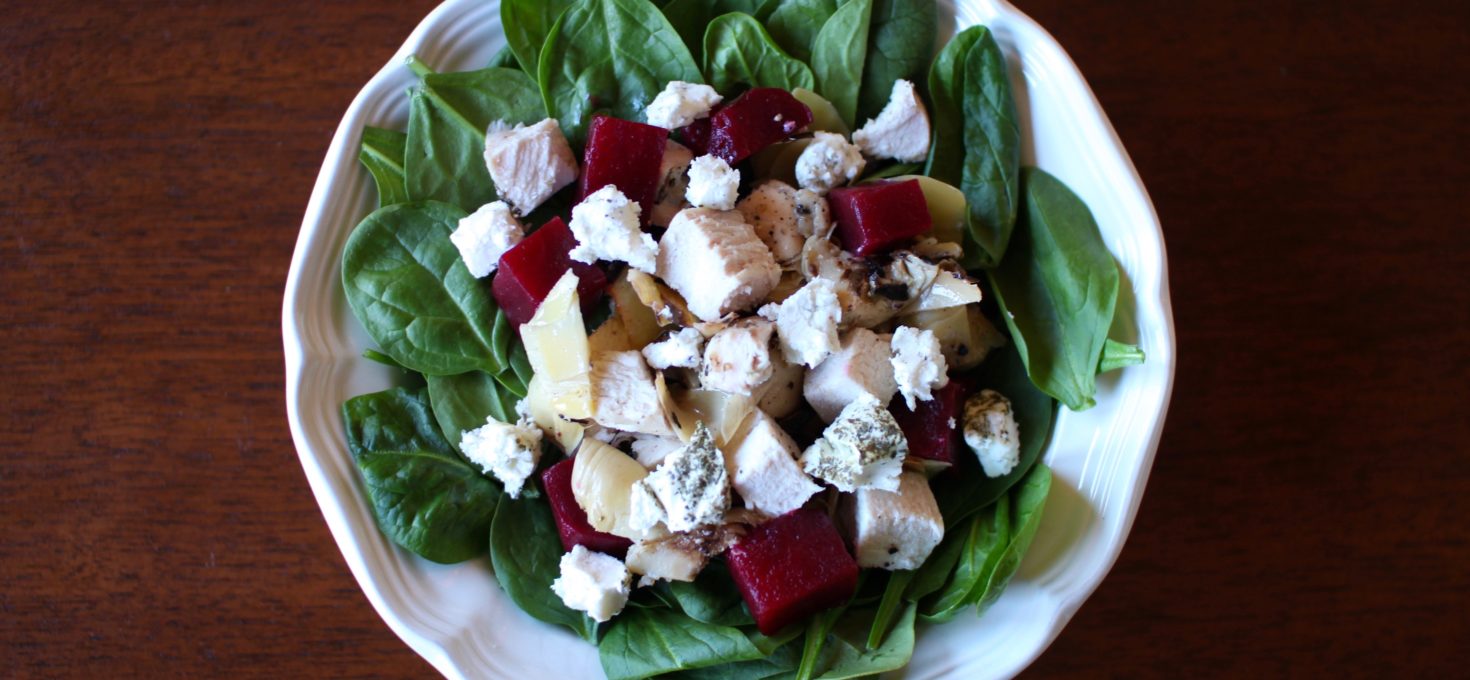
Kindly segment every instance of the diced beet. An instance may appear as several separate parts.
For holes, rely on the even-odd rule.
[[[859,256],[867,256],[887,250],[901,242],[926,232],[932,223],[923,192],[917,179],[898,182],[881,182],[833,189],[829,194],[828,199],[836,225],[836,232],[844,248]]]
[[[578,201],[607,185],[615,185],[629,200],[640,204],[642,221],[646,224],[651,215],[651,211],[661,177],[660,170],[669,132],[663,128],[601,115],[593,117],[589,127],[579,187]]]
[[[788,92],[777,88],[756,88],[748,91],[727,105],[711,115],[707,153],[720,157],[732,166],[770,145],[788,138],[806,129],[813,120],[812,111]]]
[[[709,141],[711,130],[711,117],[707,117],[698,119],[686,126],[678,129],[678,134],[684,145],[690,149],[695,156],[707,155],[708,151]]]
[[[727,560],[731,573],[762,634],[773,635],[789,624],[802,620],[817,612],[843,604],[855,593],[859,569],[832,521],[825,512],[817,508],[802,508],[786,514],[755,527],[728,551]]]
[[[895,398],[890,407],[890,411],[906,436],[910,454],[918,458],[949,465],[955,462],[960,438],[958,427],[966,391],[965,386],[958,380],[951,380],[945,387],[934,391],[932,400],[918,402],[915,410],[909,410],[902,397]]]
[[[561,277],[570,267],[579,278],[578,293],[583,311],[589,311],[601,299],[607,284],[606,274],[596,265],[576,262],[569,257],[569,253],[577,244],[576,239],[561,217],[555,217],[502,255],[492,282],[492,293],[498,304],[517,327],[531,319],[539,305]]]
[[[572,490],[573,459],[567,459],[546,469],[541,476],[543,489],[550,503],[564,549],[570,551],[575,545],[581,545],[590,550],[607,554],[623,559],[632,544],[631,540],[595,530],[589,523],[585,513],[575,500]]]

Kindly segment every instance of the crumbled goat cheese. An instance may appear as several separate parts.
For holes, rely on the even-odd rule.
[[[655,271],[658,246],[650,236],[641,230],[639,220],[640,208],[613,185],[607,185],[591,194],[572,209],[572,217],[569,227],[579,244],[569,252],[571,259],[585,263],[593,263],[599,260],[626,262],[636,269],[651,274]]]
[[[747,507],[774,516],[778,516],[799,508],[812,496],[821,490],[820,486],[812,482],[796,461],[800,451],[795,441],[765,412],[758,410],[752,413],[747,432],[730,454],[727,466],[733,469],[733,486]]]
[[[651,343],[642,349],[642,353],[651,368],[661,370],[676,367],[695,369],[699,367],[703,353],[704,337],[697,329],[685,327],[662,341]]]
[[[653,205],[651,209],[650,224],[662,227],[667,227],[675,215],[681,210],[688,207],[685,198],[689,183],[688,171],[693,160],[693,154],[689,149],[672,140],[667,140],[659,171],[660,180]]]
[[[879,158],[889,158],[901,162],[917,163],[925,160],[928,155],[931,135],[929,118],[912,82],[900,79],[894,83],[888,102],[876,118],[870,120],[853,134],[853,140],[866,155]]]
[[[894,332],[891,343],[893,355],[891,359],[896,385],[910,411],[915,409],[918,401],[932,400],[932,390],[948,385],[947,366],[938,340],[932,330],[919,330],[909,326],[899,326]]]
[[[451,235],[451,242],[455,245],[471,274],[477,278],[482,278],[495,271],[501,256],[524,237],[524,231],[505,202],[495,201],[485,205],[459,221],[456,229]]]
[[[701,422],[686,445],[666,458],[656,470],[637,483],[647,485],[667,515],[665,522],[669,530],[675,532],[688,531],[701,526],[720,523],[730,505],[730,483],[721,452],[716,448],[712,434]]]
[[[622,562],[612,556],[592,551],[578,544],[569,552],[563,555],[559,563],[560,575],[552,584],[552,590],[568,608],[586,613],[597,622],[608,621],[622,610],[626,604],[630,593],[631,575]]]
[[[703,321],[717,321],[729,313],[745,310],[765,299],[780,278],[780,269],[770,251],[760,240],[738,212],[698,208],[682,210],[673,220],[660,241],[656,275],[684,297],[689,310]]]
[[[918,568],[943,539],[944,523],[934,496],[924,475],[915,471],[904,471],[900,476],[897,491],[859,489],[851,496],[843,498],[842,517],[851,537],[856,559],[860,567],[893,570],[909,570]]]
[[[964,407],[964,440],[978,458],[986,475],[990,477],[999,477],[1010,473],[1019,462],[1020,446],[1019,429],[1014,417],[1011,402],[998,392],[986,389],[968,398]]]
[[[735,206],[740,178],[739,171],[731,168],[726,161],[714,155],[705,155],[694,159],[688,170],[688,184],[685,197],[690,204],[696,207],[706,207],[721,210],[731,210]]]
[[[731,324],[711,337],[705,348],[701,381],[705,387],[731,394],[750,396],[755,388],[760,386],[770,379],[774,371],[771,352],[776,326],[769,320],[759,317],[747,317]]]
[[[843,338],[842,347],[808,373],[803,389],[804,396],[815,412],[826,421],[831,422],[848,405],[863,396],[869,396],[886,405],[898,391],[891,362],[890,336],[877,334],[865,328],[858,328],[848,331]]]
[[[698,119],[709,116],[713,107],[721,102],[722,98],[711,86],[680,81],[671,81],[654,99],[645,110],[645,117],[648,124],[672,130],[686,126]]]
[[[491,123],[486,135],[484,158],[499,197],[508,203],[520,215],[528,214],[556,192],[574,182],[578,176],[578,166],[569,144],[555,119],[548,118],[530,126],[518,125],[512,128],[501,121]]]
[[[842,317],[841,305],[832,282],[824,279],[813,279],[779,304],[768,304],[760,310],[760,315],[774,321],[785,358],[792,363],[815,367],[840,348],[841,344],[837,329]]]
[[[823,195],[833,188],[852,182],[862,173],[865,163],[859,147],[850,143],[839,133],[814,132],[814,139],[802,152],[798,158],[795,169],[797,181],[802,187]]]
[[[593,397],[593,421],[606,428],[662,436],[673,436],[674,432],[659,397],[653,376],[640,351],[600,351],[592,357],[590,375]]]
[[[803,468],[808,474],[831,484],[841,491],[851,492],[859,488],[874,488],[897,492],[899,486],[899,475],[908,450],[906,437],[892,416],[878,400],[867,394],[862,394],[846,406],[818,440],[805,450],[801,459]]]
[[[488,417],[484,426],[461,433],[460,448],[466,458],[501,481],[507,493],[513,498],[517,498],[527,478],[532,474],[539,459],[542,431],[524,416],[514,424],[497,421],[492,417]]]

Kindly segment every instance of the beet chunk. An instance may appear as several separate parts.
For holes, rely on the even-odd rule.
[[[678,129],[678,134],[684,145],[690,149],[694,156],[706,155],[708,151],[711,132],[711,118],[707,117],[696,120],[688,125]]]
[[[803,507],[755,527],[728,551],[727,560],[732,576],[763,634],[773,635],[786,626],[820,611],[843,604],[855,593],[859,569],[830,518],[820,509]]]
[[[663,128],[601,115],[593,117],[589,127],[579,188],[578,201],[607,185],[615,185],[629,200],[640,204],[642,223],[647,224],[661,177],[660,169],[669,133]]]
[[[579,278],[578,293],[582,309],[587,312],[601,299],[607,284],[606,274],[596,265],[571,261],[568,254],[578,243],[569,228],[560,217],[555,217],[503,254],[492,282],[492,294],[513,324],[518,327],[531,319],[537,308],[555,284],[570,267]]]
[[[573,469],[573,459],[567,459],[546,469],[541,476],[543,489],[550,503],[563,547],[568,551],[578,544],[590,550],[607,554],[623,559],[632,544],[631,540],[595,530],[589,524],[585,513],[577,503],[572,491],[571,484]]]
[[[910,411],[901,397],[895,398],[889,409],[907,438],[910,454],[918,458],[949,464],[955,463],[960,438],[958,428],[966,390],[959,380],[951,380],[946,386],[933,392],[933,400],[917,402],[915,410]]]
[[[707,149],[707,153],[720,157],[732,166],[770,145],[788,138],[806,129],[813,119],[811,110],[785,90],[774,88],[754,88],[711,115]],[[698,125],[698,121],[683,129],[684,138],[689,141],[700,133],[697,129],[692,136],[688,131]]]
[[[832,189],[828,198],[836,225],[836,232],[844,248],[859,256],[867,256],[887,250],[899,243],[924,233],[930,228],[932,222],[923,193],[916,179],[899,182],[882,182]]]

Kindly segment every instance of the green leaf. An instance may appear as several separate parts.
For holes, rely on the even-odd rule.
[[[883,595],[875,614],[866,643],[866,649],[870,650],[879,647],[887,634],[893,615],[904,600],[904,595],[917,572],[911,570],[903,570],[891,572]]]
[[[916,605],[910,604],[904,608],[891,632],[882,645],[872,649],[865,649],[860,641],[862,633],[871,628],[871,623],[864,617],[852,617],[841,624],[838,633],[829,637],[823,666],[826,670],[818,676],[818,680],[844,680],[874,675],[900,669],[908,664],[914,652]]]
[[[784,50],[795,58],[808,62],[812,55],[812,46],[822,27],[837,10],[836,0],[783,0],[771,13],[765,24],[774,41]]]
[[[348,447],[363,478],[373,513],[381,530],[396,544],[434,562],[455,563],[483,554],[500,492],[497,486],[453,452],[435,425],[425,390],[398,388],[352,398],[342,405]]]
[[[866,54],[866,43],[869,30],[873,0],[850,0],[842,4],[820,30],[812,48],[811,66],[816,80],[816,91],[832,103],[842,119],[850,128],[854,128]]]
[[[742,597],[724,563],[717,561],[711,563],[691,582],[674,581],[669,583],[669,590],[684,613],[695,620],[711,624],[730,626],[744,626],[753,624],[754,620],[745,608]]]
[[[564,11],[573,4],[575,0],[502,0],[500,4],[500,18],[509,49],[522,70],[531,74],[537,73],[541,50],[554,24]]]
[[[572,143],[579,146],[584,141],[587,124],[595,111],[605,110],[622,119],[641,120],[645,108],[669,81],[703,82],[690,52],[663,14],[645,0],[585,0],[570,7],[553,26],[541,54],[538,70],[546,112],[559,120],[562,129]]]
[[[706,29],[717,16],[736,12],[748,15],[758,21],[763,21],[780,0],[672,0],[661,9],[664,15],[686,45],[691,54],[699,54],[703,48]]]
[[[374,178],[379,197],[379,207],[406,202],[408,198],[405,184],[404,167],[405,149],[407,141],[406,133],[369,126],[364,128],[359,155],[359,159]]]
[[[992,351],[974,374],[974,384],[979,388],[992,389],[1009,398],[1018,427],[1021,447],[1018,465],[1009,474],[996,478],[986,476],[973,452],[963,445],[954,471],[933,480],[933,490],[947,526],[957,526],[969,516],[992,503],[1019,482],[1041,456],[1051,430],[1056,403],[1032,384],[1015,349],[1008,346]]]
[[[868,37],[868,49],[859,96],[857,121],[861,121],[876,117],[888,101],[894,82],[899,79],[917,81],[930,62],[937,30],[937,8],[934,0],[874,0]]]
[[[597,623],[583,613],[567,608],[552,589],[552,583],[560,574],[559,560],[564,553],[551,509],[545,499],[525,496],[513,500],[508,494],[501,497],[489,534],[490,554],[495,575],[501,586],[514,603],[532,617],[548,623],[565,626],[589,642],[596,642]]]
[[[509,357],[510,369],[495,376],[500,385],[518,398],[523,398],[527,395],[529,383],[534,373],[524,346],[518,337],[512,340]]]
[[[1007,258],[988,274],[1014,341],[1034,385],[1077,412],[1095,406],[1096,375],[1115,309],[1119,283],[1117,267],[1086,204],[1060,181],[1040,169],[1028,168],[1023,171],[1025,207]]]
[[[885,166],[879,167],[871,172],[864,175],[858,182],[863,183],[896,177],[916,174],[922,169],[918,164],[904,163],[892,163]]]
[[[959,560],[965,546],[964,533],[957,526],[946,524],[947,531],[944,539],[915,573],[904,598],[912,602],[920,601],[944,587]]]
[[[1108,339],[1105,341],[1097,373],[1101,374],[1124,367],[1143,364],[1146,360],[1146,353],[1136,345],[1121,343]]]
[[[671,672],[708,667],[719,664],[760,659],[763,655],[742,631],[736,628],[700,622],[678,613],[662,609],[629,609],[613,621],[598,647],[602,666],[609,680],[636,680]]]
[[[459,450],[459,442],[464,432],[484,426],[488,417],[506,423],[514,423],[517,418],[515,411],[516,397],[498,383],[495,377],[482,371],[473,371],[453,376],[428,376],[427,383],[430,400],[439,427],[455,450]]]
[[[1010,496],[1011,505],[1010,516],[1011,525],[1009,542],[987,577],[984,589],[970,597],[982,613],[998,599],[1016,572],[1040,525],[1046,500],[1049,494],[1052,477],[1051,471],[1046,465],[1038,463]]]
[[[806,64],[789,56],[776,45],[761,24],[748,15],[740,13],[728,13],[715,18],[705,32],[704,53],[705,72],[708,83],[718,91],[728,93],[741,84],[753,87],[772,87],[788,90],[814,87],[813,75]]]
[[[967,198],[967,232],[983,252],[978,264],[993,268],[1005,254],[1016,222],[1019,186],[1020,134],[1004,56],[988,29],[977,25],[960,33],[943,49],[930,71],[929,85],[932,102],[933,138],[926,174],[959,187]]]
[[[486,65],[487,68],[499,68],[522,69],[509,45],[505,45],[498,49]]]
[[[403,366],[428,375],[451,375],[478,369],[497,374],[506,368],[511,334],[496,331],[498,310],[487,286],[470,275],[449,237],[465,211],[445,203],[427,202],[394,205],[379,209],[363,220],[349,237],[343,257],[342,280],[351,309],[381,350]]]
[[[422,72],[422,86],[410,92],[410,114],[405,161],[407,193],[412,200],[439,200],[473,211],[497,198],[496,193],[483,157],[486,128],[494,121],[530,124],[545,118],[537,86],[525,72],[503,68],[488,68],[475,71],[452,73],[429,73],[421,63],[415,63],[416,70]]]
[[[991,505],[966,523],[963,531],[951,531],[944,541],[962,540],[963,546],[960,556],[948,581],[933,597],[923,602],[923,620],[930,622],[948,622],[963,610],[975,604],[977,593],[983,590],[994,567],[1000,560],[1010,540],[1010,519],[1011,505],[1004,495],[1000,501]]]

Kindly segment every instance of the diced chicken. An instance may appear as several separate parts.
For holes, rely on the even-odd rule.
[[[805,239],[801,226],[804,222],[809,234],[816,219],[810,202],[798,204],[797,190],[778,180],[769,180],[759,185],[745,198],[740,201],[737,208],[752,227],[757,235],[771,250],[777,261],[784,264],[795,261],[801,254]],[[824,214],[826,203],[821,197],[807,192],[819,202]],[[805,216],[797,214],[799,210],[805,212]],[[820,219],[826,223],[825,215]]]
[[[618,351],[597,353],[591,360],[591,377],[594,403],[593,420],[604,427],[624,431],[671,437],[675,434],[661,403],[654,382],[653,375],[639,351]]]
[[[722,98],[715,89],[707,85],[690,83],[681,81],[671,81],[654,99],[645,110],[645,117],[648,124],[672,130],[686,126],[698,119],[708,117],[713,107],[721,102]]]
[[[649,344],[643,348],[642,352],[650,367],[660,370],[676,367],[695,369],[700,366],[705,338],[699,331],[693,328],[682,328],[676,333],[663,340]]]
[[[688,184],[685,198],[694,207],[704,207],[727,211],[734,209],[740,180],[740,173],[722,159],[712,155],[705,155],[694,159],[688,170]]]
[[[654,272],[659,247],[648,234],[641,231],[639,219],[640,208],[613,185],[607,185],[588,196],[572,209],[572,218],[569,226],[579,244],[568,253],[574,261],[592,263],[601,260],[626,262],[635,269],[650,273]]]
[[[776,326],[769,320],[759,317],[747,317],[729,325],[710,338],[705,348],[701,381],[704,387],[732,394],[751,395],[754,389],[762,385],[772,377],[774,370],[771,354]]]
[[[833,188],[847,184],[857,179],[866,165],[858,146],[848,142],[842,135],[824,132],[815,132],[813,141],[803,150],[796,163],[796,176],[800,186],[822,195]]]
[[[924,475],[916,471],[905,471],[900,475],[898,491],[859,489],[850,497],[844,498],[842,512],[859,566],[892,570],[910,570],[919,568],[944,537],[944,523],[934,496]]]
[[[908,451],[907,440],[898,423],[884,406],[870,395],[863,393],[845,407],[820,438],[803,452],[801,460],[803,468],[810,475],[831,484],[841,491],[850,492],[862,488],[874,488],[895,491],[899,488],[898,478]]]
[[[775,352],[771,358],[773,369],[771,376],[765,383],[755,389],[752,396],[757,401],[757,407],[776,418],[783,418],[795,412],[803,403],[802,391],[806,370],[802,364],[788,362],[784,356],[784,352]]]
[[[788,362],[814,367],[820,364],[830,355],[841,347],[838,327],[842,317],[842,308],[833,283],[825,279],[813,279],[779,304],[768,304],[759,311],[762,316],[775,321],[783,353]]]
[[[662,437],[647,435],[637,435],[631,445],[632,452],[640,464],[647,468],[653,468],[662,463],[664,459],[684,446],[683,442],[676,438]]]
[[[677,213],[688,206],[684,198],[689,185],[688,172],[693,159],[693,154],[688,148],[672,140],[667,140],[659,172],[660,180],[655,198],[655,202],[651,209],[650,224],[666,228]]]
[[[933,398],[932,391],[948,384],[947,366],[938,340],[933,332],[928,330],[919,330],[909,326],[898,326],[891,339],[892,358],[891,362],[897,387],[909,409],[914,410],[918,401],[927,401]]]
[[[779,280],[780,271],[771,252],[757,237],[738,212],[725,212],[704,208],[682,210],[674,219],[659,244],[656,274],[682,295],[690,311],[704,321],[715,321],[732,312],[746,310],[765,298]]]
[[[499,121],[492,123],[486,134],[484,159],[499,196],[521,216],[529,213],[558,191],[577,180],[578,166],[570,146],[555,119],[548,118],[530,126],[518,125],[512,128]]]
[[[616,558],[608,555],[591,551],[578,544],[570,552],[563,555],[560,561],[560,576],[552,584],[552,589],[568,608],[584,612],[596,621],[605,622],[620,612],[626,604],[630,593],[631,576],[623,563]]]
[[[887,158],[901,162],[916,163],[924,161],[928,155],[931,135],[929,118],[912,82],[900,79],[895,82],[888,102],[876,118],[870,120],[853,134],[853,140],[866,155],[878,158]]]
[[[822,488],[810,480],[797,461],[798,446],[770,415],[758,410],[752,414],[743,438],[727,454],[726,463],[732,474],[734,488],[744,501],[745,506],[773,516],[778,516],[799,508]]]
[[[727,524],[719,526],[709,526],[690,531],[647,540],[635,544],[627,553],[626,563],[629,570],[642,576],[639,586],[649,585],[658,580],[681,581],[693,581],[696,576],[707,564],[709,559],[726,551],[744,532],[738,525]]]
[[[808,373],[804,388],[804,394],[808,402],[824,421],[832,422],[845,407],[866,395],[886,405],[897,390],[890,358],[890,336],[877,334],[867,329],[859,328],[849,331],[843,338],[841,348]]]
[[[1020,446],[1019,431],[1009,399],[994,390],[985,389],[970,397],[965,403],[963,432],[965,442],[977,456],[987,477],[999,477],[1010,473],[1019,462]]]
[[[509,205],[503,201],[494,201],[481,207],[475,212],[460,220],[455,231],[451,235],[451,242],[455,245],[471,274],[477,278],[482,278],[494,272],[502,255],[525,237],[523,228],[512,214]]]

